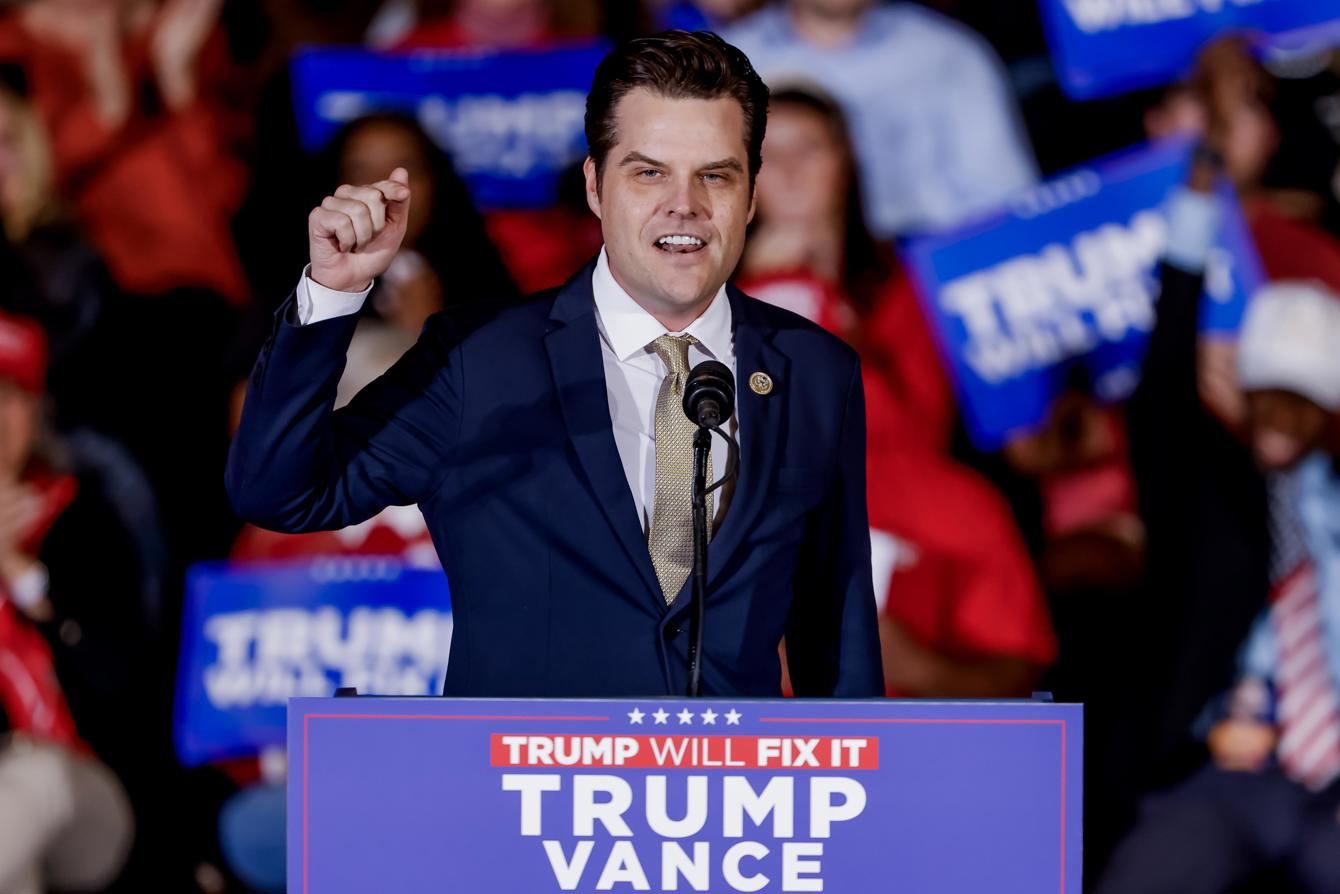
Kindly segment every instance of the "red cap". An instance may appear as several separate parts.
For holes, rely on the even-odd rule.
[[[47,363],[47,342],[44,332],[38,324],[30,319],[0,312],[0,379],[13,381],[22,388],[33,393],[43,392]]]

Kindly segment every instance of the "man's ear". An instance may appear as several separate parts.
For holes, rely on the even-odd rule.
[[[588,206],[597,218],[601,218],[599,173],[594,159],[588,155],[583,164],[583,171],[585,178],[585,192]]]
[[[750,189],[750,201],[746,224],[752,223],[756,213],[757,203],[757,185],[755,180]]]

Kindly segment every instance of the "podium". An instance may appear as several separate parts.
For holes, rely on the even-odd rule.
[[[1081,894],[1082,707],[1029,701],[960,702],[706,699],[514,700],[354,697],[289,701],[288,890],[294,894],[494,894],[548,894],[552,892],[788,892],[948,894]]]

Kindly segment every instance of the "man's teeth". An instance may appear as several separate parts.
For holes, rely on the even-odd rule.
[[[682,235],[663,236],[658,240],[658,244],[663,245],[692,245],[696,246],[704,244],[702,240],[692,236]]]

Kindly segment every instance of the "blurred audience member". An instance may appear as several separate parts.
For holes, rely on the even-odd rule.
[[[1045,422],[1038,430],[1016,434],[1006,444],[1002,454],[1014,471],[1036,484],[1041,502],[1043,539],[1039,565],[1047,591],[1054,594],[1074,594],[1098,588],[1121,590],[1138,584],[1143,571],[1145,532],[1139,516],[1135,481],[1131,471],[1124,421],[1118,408],[1102,405],[1086,386],[1069,389],[1053,403]]]
[[[858,171],[841,108],[817,87],[781,87],[772,96],[764,148],[765,163],[758,177],[756,214],[736,282],[750,294],[805,316],[852,343],[862,354],[866,378],[868,435],[873,446],[921,444],[939,452],[947,448],[955,414],[949,382],[910,280],[900,271],[893,248],[872,236],[865,223]]]
[[[588,37],[596,33],[598,22],[596,5],[584,0],[454,0],[446,15],[425,17],[397,43],[397,49],[536,49],[557,43],[565,38]]]
[[[1324,196],[1295,188],[1281,189],[1267,184],[1265,177],[1281,147],[1281,133],[1272,108],[1274,80],[1250,55],[1242,42],[1227,38],[1209,46],[1201,55],[1191,81],[1173,86],[1145,116],[1146,131],[1152,137],[1186,136],[1212,139],[1222,152],[1225,173],[1233,182],[1267,273],[1273,279],[1319,279],[1333,290],[1340,290],[1340,243],[1318,223],[1323,208]]]
[[[89,751],[89,747],[124,775],[136,756],[157,758],[161,751],[136,739],[159,731],[136,722],[144,715],[129,704],[136,680],[132,670],[142,654],[146,626],[139,592],[118,567],[136,556],[107,512],[96,512],[97,495],[62,468],[41,423],[46,345],[41,329],[32,321],[0,313],[0,716],[20,739],[0,742],[0,892],[38,892],[47,884],[89,891],[106,885],[125,863],[132,832],[131,812],[120,783]]]
[[[1278,282],[1265,287],[1251,301],[1239,343],[1237,371],[1247,399],[1243,435],[1252,458],[1265,475],[1268,501],[1263,513],[1269,529],[1268,605],[1259,612],[1239,656],[1238,677],[1207,736],[1211,762],[1181,784],[1150,798],[1134,831],[1116,852],[1099,891],[1105,894],[1163,891],[1219,893],[1269,867],[1282,871],[1303,894],[1340,892],[1340,613],[1340,476],[1337,472],[1337,416],[1340,411],[1340,297],[1313,283]],[[1190,293],[1165,295],[1159,314],[1194,319],[1194,308],[1184,306]],[[1165,310],[1170,299],[1183,305]]]
[[[855,162],[841,109],[816,88],[788,87],[773,92],[757,190],[758,210],[737,283],[750,294],[800,313],[848,340],[862,353],[868,416],[868,497],[887,686],[890,695],[948,697],[1025,695],[1056,652],[1043,598],[1027,554],[1002,500],[970,471],[944,457],[955,413],[948,383],[908,278],[901,274],[893,250],[872,237],[865,224]],[[971,529],[960,524],[964,516],[976,519]]]
[[[0,308],[37,319],[50,338],[48,389],[55,398],[64,425],[87,422],[103,392],[98,387],[98,359],[93,355],[94,333],[114,291],[99,258],[81,236],[54,193],[54,173],[44,129],[26,100],[10,89],[0,85],[0,220],[10,251],[2,272],[7,286]]]
[[[216,24],[221,0],[31,0],[0,19],[0,59],[20,63],[26,74],[33,102],[50,134],[56,184],[72,205],[123,291],[140,295],[160,295],[178,288],[206,289],[239,303],[248,295],[228,226],[244,186],[244,172],[229,150],[239,127],[224,98],[229,72],[228,53]]]
[[[1000,64],[985,41],[966,28],[914,3],[885,4],[876,0],[786,0],[726,28],[722,35],[745,52],[763,77],[773,83],[789,77],[812,77],[838,98],[849,115],[871,228],[882,237],[948,225],[998,204],[1015,191],[1035,183],[1037,175],[1028,143]]]

